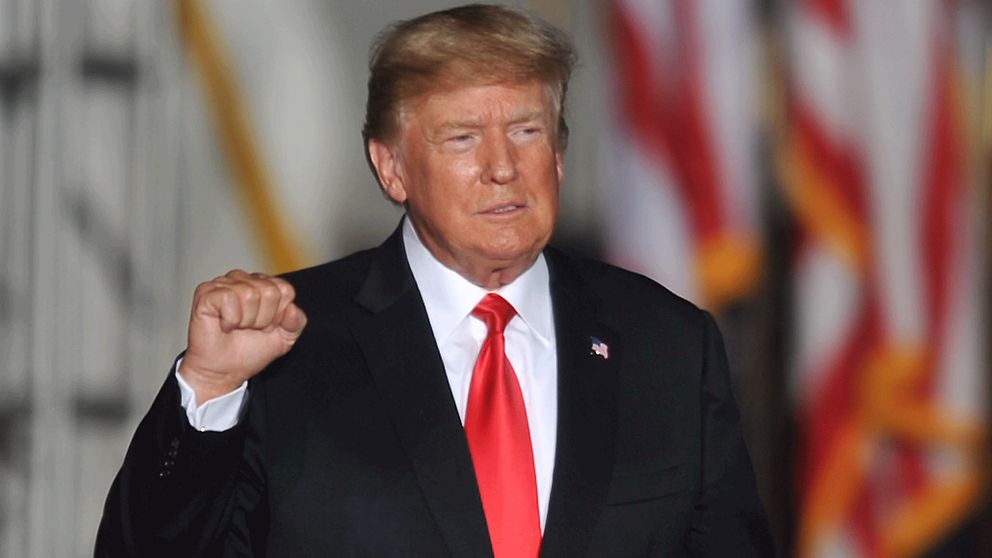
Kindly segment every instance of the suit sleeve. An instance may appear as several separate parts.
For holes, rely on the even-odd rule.
[[[750,459],[745,446],[738,410],[732,394],[728,364],[722,338],[714,321],[709,314],[705,314],[703,327],[704,345],[702,386],[700,391],[702,418],[702,469],[701,488],[693,513],[693,520],[688,534],[687,549],[690,556],[709,557],[726,556],[745,557],[750,556],[765,557],[774,555],[773,545],[763,507],[758,496]]]
[[[179,385],[171,371],[149,411],[139,425],[107,498],[97,537],[95,555],[100,557],[135,556],[211,556],[232,555],[249,556],[253,554],[252,523],[258,515],[264,489],[259,471],[252,456],[257,448],[257,418],[250,413],[243,422],[224,432],[199,432],[190,426],[180,403]]]

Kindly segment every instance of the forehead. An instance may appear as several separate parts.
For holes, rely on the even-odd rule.
[[[548,87],[543,83],[534,81],[521,83],[499,83],[471,85],[429,92],[404,106],[402,121],[406,124],[425,126],[452,126],[490,123],[494,121],[529,119],[550,119],[552,112],[551,94]]]

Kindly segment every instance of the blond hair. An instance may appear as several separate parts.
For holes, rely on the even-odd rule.
[[[517,83],[539,81],[548,87],[558,127],[556,137],[559,149],[565,149],[569,132],[563,114],[568,81],[576,58],[574,49],[568,37],[552,25],[523,11],[504,6],[473,4],[428,14],[411,20],[398,22],[385,29],[373,44],[370,55],[367,105],[363,134],[367,156],[369,139],[384,141],[393,139],[399,127],[401,110],[404,103],[432,92],[448,90],[463,86],[498,82]]]

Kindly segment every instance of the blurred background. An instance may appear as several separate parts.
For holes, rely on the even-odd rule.
[[[990,177],[992,173],[992,1],[974,0],[533,0],[521,4],[571,32],[581,53],[566,107],[572,129],[557,244],[641,271],[718,315],[727,340],[751,453],[781,556],[992,556],[987,415],[990,397]],[[364,160],[361,141],[368,45],[387,23],[456,4],[434,0],[169,0],[0,0],[0,557],[90,556],[104,498],[136,425],[182,347],[193,287],[233,267],[274,272],[325,261],[380,242],[395,227],[402,213],[382,198]]]

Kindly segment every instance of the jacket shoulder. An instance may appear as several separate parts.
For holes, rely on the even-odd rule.
[[[336,260],[279,275],[291,283],[296,291],[296,302],[305,311],[310,308],[336,306],[353,299],[365,279],[375,248],[360,251]]]
[[[556,249],[550,249],[546,252],[554,274],[560,276],[560,280],[571,282],[592,295],[600,309],[612,314],[634,317],[651,315],[667,317],[683,323],[687,320],[694,322],[702,320],[704,312],[695,305],[652,279],[636,272],[597,260],[564,252]]]

